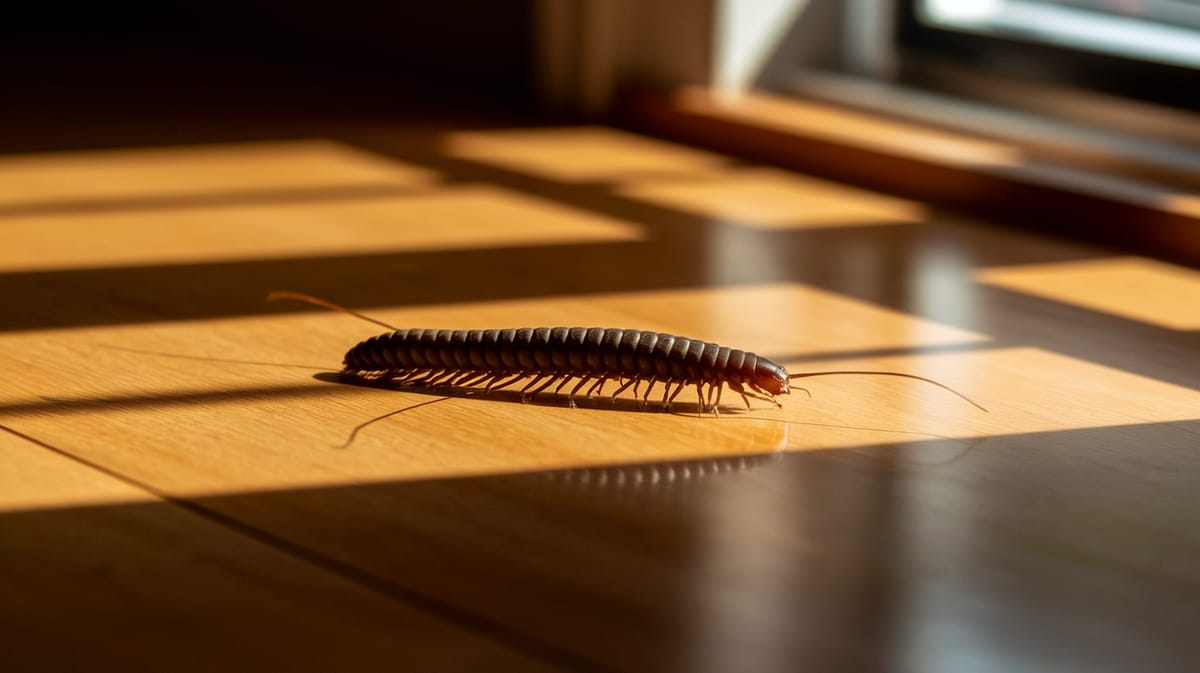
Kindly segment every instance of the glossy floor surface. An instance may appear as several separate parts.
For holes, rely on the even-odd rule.
[[[921,205],[603,127],[421,129],[377,122],[159,140],[150,134],[98,149],[13,152],[0,156],[0,630],[18,669],[182,670],[663,671],[1194,671],[1200,615],[1200,272],[951,216]],[[796,371],[885,369],[936,378],[987,407],[987,414],[935,386],[891,377],[816,377],[776,408],[725,394],[720,417],[697,416],[694,392],[668,412],[622,399],[538,396],[464,394],[383,417],[442,395],[344,384],[334,378],[346,349],[383,328],[299,303],[262,301],[274,289],[310,292],[400,326],[459,328],[573,325],[639,328],[680,334],[753,351]]]

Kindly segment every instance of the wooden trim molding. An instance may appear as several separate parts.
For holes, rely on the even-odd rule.
[[[1136,251],[1195,266],[1200,264],[1200,196],[1187,190],[1090,170],[1085,166],[1057,164],[1016,145],[813,101],[758,92],[728,100],[705,87],[628,91],[619,109],[620,122],[637,130],[927,202],[938,207],[999,219],[1014,225]]]

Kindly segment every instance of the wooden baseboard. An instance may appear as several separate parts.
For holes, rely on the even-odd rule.
[[[960,212],[997,219],[1020,227],[1115,246],[1191,265],[1200,265],[1200,196],[1133,179],[1076,166],[1059,165],[1034,156],[1020,146],[865,113],[830,104],[755,92],[729,101],[706,89],[691,88],[667,92],[642,90],[627,93],[620,108],[620,122],[638,130],[833,179],[885,191]]]

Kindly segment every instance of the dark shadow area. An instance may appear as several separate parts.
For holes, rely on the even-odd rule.
[[[187,116],[202,111],[219,125],[230,115],[290,110],[300,115],[358,108],[404,109],[475,105],[509,108],[529,105],[532,94],[532,6],[528,0],[489,2],[389,3],[360,0],[336,6],[311,1],[251,0],[244,2],[177,3],[166,5],[140,0],[127,0],[102,7],[80,6],[69,9],[31,4],[12,7],[0,29],[0,79],[6,87],[5,106],[10,114],[59,121],[78,116],[81,107],[101,119],[133,112]]]
[[[146,670],[145,644],[126,637],[134,628],[153,644],[190,651],[187,670],[226,668],[251,645],[243,637],[209,640],[217,624],[258,620],[249,633],[272,633],[279,615],[264,615],[237,590],[220,593],[203,603],[175,602],[180,585],[202,590],[215,563],[271,573],[249,543],[283,552],[321,571],[570,671],[695,671],[699,659],[719,670],[822,671],[955,670],[971,662],[989,662],[990,670],[1188,671],[1192,668],[1200,582],[1194,561],[1200,551],[1200,492],[1194,486],[1200,463],[1195,441],[1200,420],[994,437],[953,463],[926,465],[952,449],[939,442],[892,443],[849,450],[746,456],[483,477],[342,486],[0,514],[0,569],[9,580],[2,588],[8,661],[20,667],[61,668],[99,656],[100,669]],[[186,574],[151,573],[131,584],[120,569],[146,569],[137,544],[75,543],[110,534],[160,544],[161,531],[197,516],[240,534],[217,550],[161,549],[155,563],[186,568]],[[395,661],[374,650],[345,651],[362,627],[347,613],[342,629],[258,655],[271,662],[297,650],[316,663],[343,655],[346,671]],[[63,629],[63,615],[86,615],[88,631]],[[54,586],[54,613],[41,609],[40,586]],[[320,596],[302,588],[288,597],[299,607]]]
[[[920,261],[913,258],[921,239],[937,235],[940,228],[934,225],[887,225],[787,232],[758,232],[731,224],[671,216],[677,223],[637,221],[648,229],[649,241],[556,244],[346,255],[0,273],[0,331],[196,319],[292,312],[312,312],[311,307],[265,303],[262,298],[273,289],[296,289],[353,307],[403,306],[785,282],[808,283],[895,308],[911,309],[912,286],[882,280],[899,268],[915,267]],[[865,252],[878,260],[879,284],[867,277],[852,290],[839,257]],[[731,253],[724,264],[713,264],[716,245]],[[1070,253],[1050,259],[1078,258]],[[1049,262],[1043,252],[1036,259]]]

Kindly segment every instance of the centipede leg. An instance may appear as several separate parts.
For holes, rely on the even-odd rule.
[[[548,388],[558,380],[559,376],[555,375],[550,375],[550,378],[547,382],[533,390],[529,393],[529,397],[532,398]],[[569,380],[569,375],[564,375],[566,380]]]
[[[529,396],[528,391],[533,387],[550,375],[544,374],[537,374],[521,391],[521,399],[522,403],[527,403]]]
[[[703,382],[695,382],[698,401],[697,407],[697,416],[698,418],[702,417],[703,412],[707,410],[704,399],[703,387]]]
[[[646,391],[640,402],[640,409],[644,410],[648,404],[648,400],[655,385],[658,381],[658,377],[650,377]],[[634,392],[636,396],[637,387],[635,383]]]
[[[750,385],[753,390],[758,391],[762,395],[756,395],[751,391],[751,395],[769,402],[778,408],[782,408],[782,404],[778,401],[774,395],[767,391],[752,383]]]
[[[490,390],[492,385],[508,374],[488,373],[488,374],[483,381],[479,382],[484,387],[485,396]]]
[[[515,375],[499,384],[496,384],[494,381],[487,386],[485,390],[485,396],[491,392],[496,390],[500,390],[509,386],[526,377],[526,373],[522,372]],[[503,379],[506,374],[501,374],[496,377],[497,380]]]
[[[423,386],[429,383],[438,374],[437,370],[424,370],[420,375],[408,378],[402,381],[402,385],[413,386]]]
[[[611,398],[614,406],[615,406],[617,397],[621,393],[636,383],[639,379],[635,375],[635,377],[624,383],[619,386],[617,390],[613,392]]]
[[[575,396],[578,392],[587,382],[591,380],[591,376],[584,376],[568,395],[568,401],[571,408],[576,408]]]
[[[746,390],[742,383],[729,382],[730,388],[741,394],[749,411],[751,408],[748,397],[751,397],[768,402],[780,407],[782,406],[772,397],[767,397],[752,390]]]
[[[465,387],[473,386],[486,380],[494,376],[486,372],[484,373],[473,372],[467,374],[462,378],[454,382],[453,385]]]
[[[602,374],[599,379],[586,393],[587,397],[591,398],[598,392],[603,395],[603,387],[609,378]]]
[[[555,396],[559,395],[563,388],[574,378],[575,374],[569,374],[561,377],[558,384],[555,388],[553,392]],[[569,406],[574,409],[575,406],[573,400],[569,399]]]
[[[679,381],[672,393],[669,381],[666,386],[666,390],[664,393],[664,404],[665,410],[669,412],[671,404],[680,393],[686,384],[686,381]]]
[[[445,374],[445,370],[432,370],[429,375],[422,380],[422,385],[431,386],[436,381],[442,378]]]
[[[742,397],[748,410],[752,410],[747,392],[741,383],[731,381],[727,383],[732,390],[739,393]]]
[[[449,386],[456,387],[462,387],[462,382],[478,375],[478,372],[472,371],[465,371],[458,370],[448,383]]]
[[[774,397],[760,394],[757,393],[752,390],[745,391],[750,397],[770,403],[777,407],[782,408],[782,406]]]
[[[431,387],[435,387],[444,384],[458,376],[461,372],[455,370],[450,371],[443,371],[429,381],[428,385]]]
[[[400,370],[394,377],[394,381],[398,384],[405,385],[410,381],[424,374],[424,370]]]

